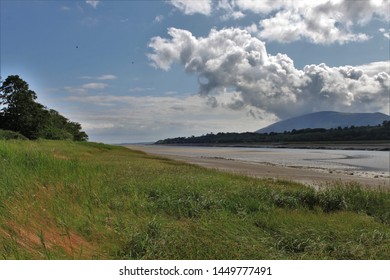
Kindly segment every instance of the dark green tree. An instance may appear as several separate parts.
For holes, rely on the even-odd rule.
[[[73,140],[73,134],[67,131],[66,128],[68,121],[68,119],[58,113],[57,111],[50,109],[45,112],[46,116],[46,121],[40,132],[40,136],[41,138],[57,140]]]
[[[74,141],[84,141],[88,140],[88,135],[83,131],[81,131],[81,126],[79,123],[75,122],[68,122],[66,126],[66,131],[67,131],[73,135]]]
[[[81,130],[81,125],[75,122],[71,122],[54,110],[48,109],[44,106],[36,102],[37,94],[33,91],[29,89],[29,85],[17,75],[12,75],[2,82],[0,89],[0,129],[15,131],[25,136],[30,139],[44,138],[46,139],[61,140],[68,139],[66,140],[84,141],[88,139],[88,135]]]
[[[15,76],[9,76],[2,84],[0,88],[0,104],[3,106],[0,111],[0,128],[18,132],[31,139],[35,139],[38,138],[39,130],[44,117],[44,106],[36,102],[37,95],[34,91],[30,90],[28,84],[18,76],[14,75]]]

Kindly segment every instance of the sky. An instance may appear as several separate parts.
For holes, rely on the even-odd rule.
[[[91,141],[109,143],[151,142],[166,138],[224,132],[239,132],[254,131],[280,120],[308,113],[327,110],[346,112],[381,112],[389,115],[390,63],[390,0],[347,1],[343,0],[286,0],[282,1],[260,0],[192,0],[148,1],[34,1],[0,0],[0,73],[3,80],[10,75],[20,75],[38,95],[38,102],[81,124]]]

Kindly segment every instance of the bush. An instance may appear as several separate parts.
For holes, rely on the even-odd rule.
[[[58,140],[73,140],[73,135],[65,130],[54,127],[50,127],[45,129],[41,132],[40,138],[41,137],[45,139]]]
[[[17,132],[6,130],[0,130],[0,140],[12,140],[10,139],[19,140],[29,140],[26,137],[21,134]]]
[[[331,212],[336,211],[343,210],[347,209],[347,203],[346,203],[344,195],[342,191],[332,190],[326,190],[326,191],[319,193],[319,203],[324,212]]]

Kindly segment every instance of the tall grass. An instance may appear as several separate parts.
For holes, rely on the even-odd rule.
[[[370,190],[356,184],[331,186],[318,191],[293,182],[264,180],[225,173],[151,156],[124,148],[94,143],[83,143],[48,141],[30,141],[10,140],[0,142],[0,257],[7,259],[274,259],[390,259],[390,192],[385,189]]]

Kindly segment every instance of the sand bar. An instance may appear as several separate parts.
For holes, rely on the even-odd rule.
[[[324,186],[330,183],[339,182],[345,183],[352,182],[357,182],[363,185],[371,187],[381,186],[390,188],[390,179],[388,174],[381,174],[377,172],[369,172],[365,171],[360,172],[355,170],[351,171],[324,168],[301,166],[285,166],[273,163],[261,162],[263,163],[225,158],[222,149],[219,155],[218,150],[207,155],[208,149],[196,148],[197,153],[193,153],[193,148],[184,146],[169,147],[168,152],[166,147],[155,145],[124,145],[131,149],[143,151],[150,154],[198,165],[205,167],[262,178],[267,178],[296,181],[311,186]],[[280,153],[285,152],[281,148]]]

